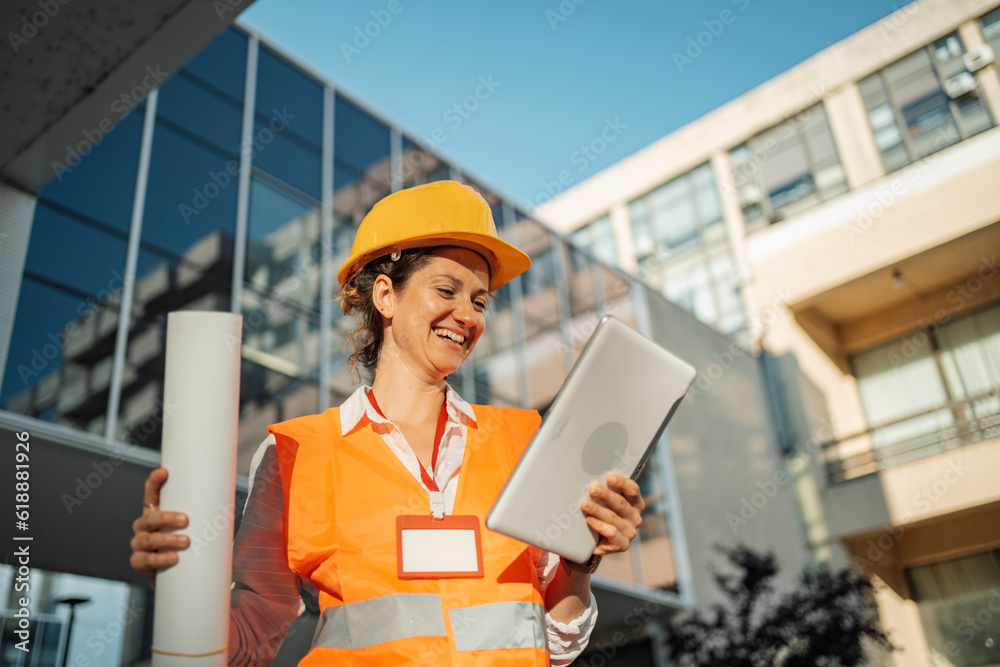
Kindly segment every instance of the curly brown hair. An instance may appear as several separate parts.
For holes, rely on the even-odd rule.
[[[357,312],[361,319],[344,342],[354,348],[348,359],[351,377],[360,382],[360,373],[357,366],[359,362],[372,374],[377,367],[384,338],[382,318],[373,301],[373,290],[376,279],[382,274],[389,278],[395,290],[402,291],[415,271],[427,264],[434,252],[434,247],[419,247],[401,251],[399,258],[393,261],[389,253],[374,259],[348,277],[337,296],[342,312],[347,315]]]

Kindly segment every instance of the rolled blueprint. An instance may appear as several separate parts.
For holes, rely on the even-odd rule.
[[[241,316],[222,312],[182,311],[168,314],[162,438],[162,464],[170,474],[161,492],[160,506],[163,510],[185,512],[189,519],[188,526],[177,531],[190,536],[190,546],[180,552],[179,563],[157,573],[153,633],[153,667],[225,667],[228,658],[229,618],[241,349]]]

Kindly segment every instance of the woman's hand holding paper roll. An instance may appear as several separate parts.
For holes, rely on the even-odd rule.
[[[184,513],[163,511],[159,509],[160,490],[169,475],[165,468],[157,468],[152,471],[145,482],[144,503],[141,516],[133,522],[134,536],[130,543],[133,552],[130,558],[131,567],[145,575],[155,584],[157,570],[177,563],[179,559],[178,549],[183,549],[190,544],[189,536],[161,530],[172,528],[183,528],[189,521]]]

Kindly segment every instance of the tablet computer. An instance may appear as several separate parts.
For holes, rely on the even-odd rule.
[[[579,505],[592,481],[604,481],[609,471],[636,478],[697,373],[692,366],[614,317],[604,316],[599,323],[486,518],[487,528],[579,562],[588,561],[600,536],[587,525]]]

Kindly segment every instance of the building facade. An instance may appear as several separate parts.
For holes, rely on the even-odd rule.
[[[1000,129],[1000,74],[1000,8],[995,0],[917,0],[565,192],[535,211],[539,218],[585,246],[615,247],[613,261],[762,360],[768,381],[775,390],[778,439],[794,486],[809,548],[816,558],[858,568],[876,581],[883,622],[904,652],[894,656],[896,665],[1000,665],[1000,439]]]
[[[167,312],[193,309],[237,312],[243,315],[237,499],[219,512],[223,524],[241,512],[251,457],[272,423],[339,405],[357,386],[348,373],[343,346],[351,324],[335,303],[335,269],[347,257],[356,227],[375,201],[402,187],[448,178],[470,183],[489,201],[500,233],[533,257],[532,269],[497,292],[473,358],[448,381],[470,402],[546,410],[601,316],[610,313],[675,351],[711,379],[684,402],[640,480],[648,504],[640,536],[629,553],[606,558],[593,582],[601,610],[589,664],[663,665],[660,622],[665,615],[719,601],[703,563],[713,544],[742,541],[781,552],[789,571],[784,586],[808,557],[792,491],[783,487],[738,536],[724,517],[757,489],[746,470],[772,477],[781,467],[762,368],[752,355],[730,352],[733,343],[601,256],[577,247],[413,135],[247,28],[230,26],[167,80],[133,95],[126,114],[84,141],[67,145],[66,158],[51,161],[49,176],[26,179],[18,157],[6,166],[0,196],[4,282],[0,291],[0,438],[4,444],[30,440],[30,521],[23,530],[32,534],[29,604],[32,652],[17,649],[18,571],[12,559],[0,567],[0,613],[5,618],[0,650],[5,664],[129,665],[149,657],[153,594],[127,564],[132,521],[139,513],[143,479],[158,462],[162,418],[171,408],[163,399],[164,347]],[[295,664],[308,648],[317,608],[311,608],[293,627],[274,664]],[[88,129],[86,113],[70,110],[62,124]],[[68,625],[70,598],[88,598],[77,610],[71,637]],[[206,539],[217,525],[189,527]],[[14,497],[14,481],[4,479],[0,491]],[[730,360],[718,376],[713,369],[726,354]],[[160,49],[172,48],[171,33],[161,38]]]

